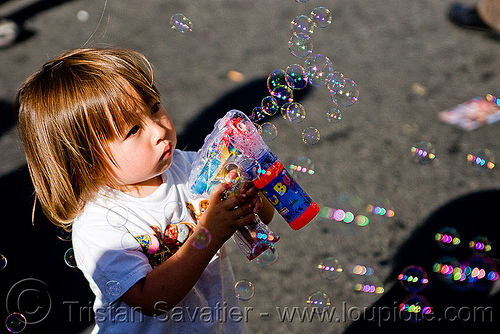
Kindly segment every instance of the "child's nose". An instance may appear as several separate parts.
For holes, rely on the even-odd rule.
[[[165,140],[166,136],[167,130],[161,123],[154,121],[153,121],[151,126],[152,128],[152,136],[153,144],[156,144],[164,140]]]

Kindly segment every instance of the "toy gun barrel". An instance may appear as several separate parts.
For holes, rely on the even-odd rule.
[[[293,178],[283,165],[271,151],[264,158],[260,165],[265,169],[260,178],[254,181],[254,184],[272,204],[278,212],[287,222],[292,229],[297,230],[308,224],[319,212],[319,207],[307,194]]]

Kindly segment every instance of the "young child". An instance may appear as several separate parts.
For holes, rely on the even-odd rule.
[[[268,201],[260,199],[257,188],[250,184],[245,187],[243,195],[223,200],[223,193],[229,186],[224,184],[214,187],[208,198],[193,198],[187,186],[191,165],[197,153],[176,150],[176,132],[169,115],[160,101],[160,95],[153,81],[152,67],[143,55],[130,50],[116,49],[77,49],[65,53],[46,64],[23,84],[16,100],[19,111],[19,126],[36,195],[47,217],[54,223],[72,232],[73,247],[78,266],[83,272],[96,296],[94,306],[96,325],[93,333],[244,333],[244,314],[234,293],[234,277],[223,244],[238,229],[250,223],[257,212],[264,222],[271,221],[274,210]],[[212,240],[204,247],[195,247],[192,241],[208,229]]]

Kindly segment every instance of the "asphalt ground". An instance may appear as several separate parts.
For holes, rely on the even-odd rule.
[[[51,303],[43,305],[40,291],[26,311],[37,311],[24,333],[79,333],[90,325],[87,309],[91,298],[80,272],[63,264],[64,252],[70,245],[56,239],[57,232],[37,213],[40,223],[31,226],[30,185],[11,107],[19,85],[50,58],[68,49],[85,46],[119,46],[143,52],[152,63],[163,100],[179,132],[179,147],[197,150],[217,119],[234,107],[248,114],[266,95],[266,78],[270,72],[305,60],[293,56],[288,49],[291,20],[321,5],[329,9],[334,17],[330,26],[313,31],[313,53],[328,55],[336,69],[358,84],[360,100],[343,110],[343,119],[336,124],[327,122],[324,114],[334,106],[325,87],[313,87],[296,93],[295,99],[303,104],[307,113],[303,123],[295,124],[276,116],[261,121],[274,123],[279,135],[268,144],[286,166],[301,155],[311,159],[316,173],[299,179],[300,184],[318,204],[368,216],[367,226],[318,217],[298,232],[291,230],[277,214],[270,227],[282,238],[276,245],[279,256],[275,264],[264,268],[247,261],[230,240],[228,244],[236,278],[250,280],[255,288],[255,297],[241,303],[248,311],[247,328],[250,333],[303,333],[420,332],[429,328],[451,328],[492,331],[495,321],[463,319],[459,321],[428,321],[423,325],[394,319],[396,311],[408,293],[396,280],[402,268],[416,263],[428,273],[429,287],[420,292],[436,310],[456,307],[491,306],[496,314],[496,284],[484,291],[448,289],[431,270],[438,254],[458,256],[435,247],[434,232],[447,225],[462,233],[461,250],[476,235],[488,236],[493,246],[489,258],[498,257],[497,238],[499,177],[497,167],[488,172],[478,173],[466,163],[466,155],[479,148],[489,149],[493,156],[500,156],[500,124],[495,123],[467,132],[439,121],[438,113],[472,98],[500,90],[500,42],[483,33],[459,29],[445,18],[451,1],[409,1],[393,0],[309,1],[301,4],[291,0],[232,1],[216,0],[199,1],[34,1],[14,0],[0,3],[0,16],[17,21],[23,29],[18,43],[0,50],[0,132],[0,182],[3,214],[0,251],[8,260],[8,266],[0,272],[2,294],[7,300],[3,316],[7,318],[12,287],[26,278],[49,289]],[[309,295],[318,290],[330,296],[330,309],[338,311],[333,319],[280,319],[285,309],[306,308]],[[430,164],[416,164],[409,149],[419,141],[432,143],[436,157]],[[316,266],[329,257],[337,259],[344,270],[337,280],[325,280]],[[170,16],[180,12],[192,21],[193,31],[184,35],[169,28]],[[318,143],[309,147],[301,141],[301,130],[312,125],[322,134]],[[395,212],[392,218],[365,213],[366,204],[380,205]],[[384,294],[355,292],[354,283],[384,287]],[[350,271],[356,263],[372,269],[373,275],[353,275]],[[361,316],[385,307],[391,310],[377,321]],[[236,80],[229,75],[231,70],[241,74]]]

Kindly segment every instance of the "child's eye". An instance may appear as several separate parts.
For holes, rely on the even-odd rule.
[[[156,102],[152,107],[151,109],[151,113],[154,114],[159,111],[160,106],[160,102]]]
[[[126,139],[135,134],[139,131],[140,127],[137,125],[133,126],[132,128],[127,134],[125,138]]]

